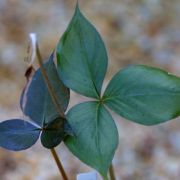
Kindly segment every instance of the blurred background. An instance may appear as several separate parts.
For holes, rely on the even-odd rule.
[[[107,48],[109,56],[109,67],[105,82],[105,85],[118,70],[130,64],[145,64],[158,67],[165,69],[174,74],[180,75],[180,1],[178,0],[104,0],[79,0],[81,9],[85,15],[96,27],[101,34]],[[43,57],[47,58],[55,47],[60,37],[65,30],[73,14],[76,1],[72,0],[0,0],[0,121],[3,120],[22,116],[19,106],[19,97],[25,82],[24,73],[28,64],[23,60],[27,57],[28,34],[35,31],[38,35],[40,47]],[[138,125],[114,115],[119,131],[119,135],[120,143],[113,162],[115,169],[117,180],[179,180],[180,174],[180,120],[175,120],[158,126],[148,127]],[[0,180],[60,180],[58,171],[49,151],[43,148],[38,141],[31,149],[21,152],[15,153],[0,149]],[[76,158],[72,156],[65,146],[62,143],[57,149],[66,170],[69,175],[70,179],[74,180],[77,173],[91,171],[92,169],[83,164]],[[82,98],[72,92],[72,97],[71,106]]]

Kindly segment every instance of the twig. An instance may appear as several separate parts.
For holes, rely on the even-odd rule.
[[[38,61],[41,71],[43,77],[48,89],[48,91],[55,106],[57,111],[61,117],[65,117],[65,115],[61,108],[61,107],[57,99],[56,93],[55,92],[50,82],[45,69],[43,65],[41,54],[39,49],[37,41],[36,34],[32,33],[30,35],[31,43],[33,47],[32,48],[35,52],[37,56]],[[63,178],[63,180],[68,180],[67,176],[63,167],[59,158],[58,157],[56,152],[54,148],[53,149],[52,147],[51,152],[54,158],[60,172]]]

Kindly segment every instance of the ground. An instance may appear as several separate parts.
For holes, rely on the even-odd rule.
[[[96,27],[101,34],[107,47],[109,59],[109,68],[106,78],[105,85],[118,70],[130,64],[145,64],[165,69],[174,74],[180,75],[180,0],[175,0],[171,1],[165,0],[102,0],[80,0],[80,6],[83,12],[86,16]],[[29,32],[36,32],[38,36],[41,51],[43,55],[44,59],[48,58],[66,27],[72,16],[75,4],[75,0],[45,0],[33,1],[25,0],[21,1],[13,0],[0,0],[0,120],[10,119],[10,118],[22,116],[19,106],[19,96],[25,83],[24,72],[27,66],[26,59],[28,36]],[[179,119],[160,125],[151,127],[147,127],[135,124],[129,121],[125,120],[114,114],[119,133],[119,146],[113,162],[115,169],[117,180],[178,180],[180,176],[180,147],[179,143],[180,135],[180,123]],[[34,146],[26,151],[15,153],[0,149],[0,180],[55,180],[60,178],[57,169],[49,151],[41,147],[40,141]],[[56,148],[60,156],[70,178],[75,180],[75,174],[92,170],[77,159],[73,157],[63,144]],[[71,106],[84,98],[72,93]]]

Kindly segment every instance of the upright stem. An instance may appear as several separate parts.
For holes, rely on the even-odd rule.
[[[53,149],[52,147],[51,152],[54,158],[58,168],[63,178],[63,180],[68,180],[68,178],[65,171],[64,170],[64,169],[61,163],[59,158],[58,157],[56,152],[54,148]]]
[[[115,180],[115,175],[113,165],[111,163],[109,170],[110,180]]]
[[[40,51],[37,43],[36,36],[35,34],[31,34],[30,39],[31,37],[33,51],[34,51],[37,56],[38,61],[41,71],[43,77],[48,89],[50,95],[55,106],[57,111],[61,117],[65,117],[65,115],[61,108],[60,104],[59,103],[55,92],[53,88],[54,87],[52,87],[47,74],[45,68],[44,68],[42,59]],[[51,152],[54,158],[60,172],[63,178],[63,180],[68,180],[67,176],[63,167],[59,158],[58,157],[56,152],[54,148],[53,149],[52,147]]]
[[[48,77],[45,69],[43,65],[42,59],[39,48],[37,43],[36,42],[36,47],[37,57],[40,67],[42,74],[47,86],[49,93],[56,108],[56,109],[60,115],[61,117],[65,117],[64,113],[61,109],[60,105],[57,99],[56,94],[54,91],[53,87],[52,87]],[[58,157],[56,152],[54,148],[53,149],[52,147],[51,152],[54,158],[60,172],[63,178],[63,180],[68,180],[67,176],[63,167],[59,158]]]
[[[51,85],[51,84],[48,77],[45,69],[43,65],[42,59],[39,48],[37,42],[36,44],[37,58],[39,63],[42,74],[45,81],[50,95],[55,106],[57,111],[60,115],[61,117],[65,117],[64,112],[63,112],[59,103],[57,99],[56,93],[55,92],[52,86]]]

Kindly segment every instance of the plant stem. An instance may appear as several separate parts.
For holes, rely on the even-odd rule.
[[[61,117],[65,117],[64,113],[61,109],[60,105],[57,99],[56,94],[54,91],[53,87],[52,87],[48,77],[45,69],[43,65],[42,59],[39,48],[37,43],[36,42],[36,47],[37,57],[40,67],[43,77],[45,81],[50,95],[55,106],[57,111],[60,115]],[[53,149],[52,147],[51,152],[54,158],[60,172],[63,178],[63,180],[68,180],[67,176],[63,167],[59,158],[58,157],[56,152],[54,148]]]
[[[42,59],[39,48],[37,43],[36,42],[36,47],[37,57],[40,67],[43,77],[45,81],[50,95],[55,106],[57,111],[60,115],[61,117],[65,117],[64,112],[63,112],[61,107],[57,99],[56,93],[55,92],[50,82],[45,69],[43,65]]]
[[[111,163],[109,170],[110,180],[115,180],[115,175],[113,165]]]
[[[57,111],[61,117],[65,117],[65,115],[57,99],[56,93],[55,92],[53,88],[54,87],[52,87],[47,74],[45,69],[43,65],[42,57],[40,52],[36,38],[36,35],[34,34],[32,35],[31,33],[30,39],[31,37],[32,44],[33,48],[32,46],[34,52],[37,56],[38,61],[42,75],[47,86],[48,90],[48,91],[55,106]],[[53,149],[52,147],[51,152],[54,158],[60,172],[63,178],[63,180],[68,180],[67,176],[63,167],[59,158],[58,157],[56,152],[54,148]]]
[[[58,157],[56,152],[54,148],[52,148],[51,151],[52,154],[56,163],[59,170],[63,178],[63,180],[68,180],[66,173],[64,170],[64,169],[59,158]]]

